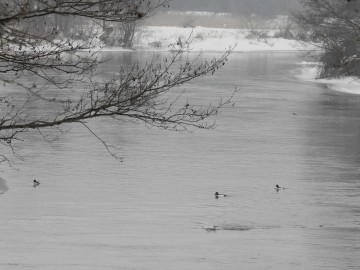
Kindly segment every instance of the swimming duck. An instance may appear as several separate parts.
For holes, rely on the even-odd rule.
[[[228,196],[225,194],[221,194],[217,192],[215,192],[214,196],[215,194],[215,198],[224,197]]]
[[[277,191],[285,189],[284,187],[281,187],[277,184],[276,183],[275,190]]]
[[[34,187],[35,186],[37,186],[41,183],[39,182],[35,179],[33,182]]]

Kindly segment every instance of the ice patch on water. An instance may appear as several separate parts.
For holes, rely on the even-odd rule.
[[[204,226],[203,229],[208,232],[213,231],[221,230],[222,228],[221,226],[217,226],[213,225],[214,226]]]

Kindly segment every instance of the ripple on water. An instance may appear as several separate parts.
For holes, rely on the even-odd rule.
[[[206,231],[215,231],[219,230],[236,231],[247,231],[253,229],[254,229],[254,227],[245,225],[235,224],[228,224],[224,225],[219,225],[205,226],[202,228]]]
[[[0,177],[0,194],[1,194],[5,193],[8,189],[7,185],[6,184],[6,180]]]

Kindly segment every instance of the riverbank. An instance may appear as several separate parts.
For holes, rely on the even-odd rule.
[[[353,76],[344,77],[340,78],[322,79],[317,79],[318,70],[317,63],[312,63],[305,62],[301,63],[302,67],[301,72],[298,77],[306,81],[314,81],[325,84],[329,89],[336,91],[345,93],[352,94],[360,95],[360,83],[359,79]]]

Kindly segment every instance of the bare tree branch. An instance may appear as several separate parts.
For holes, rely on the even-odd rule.
[[[67,33],[59,31],[56,23],[59,18],[64,17],[73,19],[80,18],[90,25],[93,20],[103,20],[109,22],[129,22],[142,19],[158,7],[167,5],[167,0],[156,1],[110,0],[71,0],[67,1],[53,0],[39,0],[35,1],[17,0],[10,2],[0,0],[0,65],[0,80],[8,87],[24,90],[26,94],[16,98],[10,93],[0,97],[0,141],[2,145],[11,149],[14,156],[21,158],[16,147],[16,141],[26,140],[25,133],[36,130],[48,142],[48,138],[41,131],[47,128],[54,128],[61,132],[61,127],[66,124],[75,123],[82,125],[103,144],[105,148],[112,156],[117,157],[113,147],[96,134],[87,123],[92,119],[106,117],[121,121],[128,119],[145,122],[146,126],[174,130],[186,130],[193,127],[206,129],[213,128],[216,123],[207,120],[210,116],[215,115],[220,108],[230,103],[234,93],[217,103],[203,106],[180,102],[180,96],[171,94],[173,89],[201,76],[212,74],[219,68],[225,64],[232,50],[231,48],[217,59],[203,60],[201,54],[194,58],[185,57],[190,49],[192,35],[186,40],[177,41],[172,47],[172,52],[169,57],[154,59],[142,65],[136,64],[127,69],[120,67],[112,77],[106,79],[99,69],[104,62],[100,57],[102,44],[98,36],[100,32],[89,27],[77,32],[76,24],[72,27],[73,33]],[[49,110],[42,112],[35,110],[39,101],[49,103]],[[81,33],[81,39],[77,38],[77,33]],[[2,160],[7,161],[5,155]]]
[[[304,11],[294,15],[295,20],[301,28],[307,32],[308,38],[304,41],[314,46],[318,51],[311,54],[323,64],[320,71],[320,77],[335,77],[348,75],[360,77],[360,18],[359,16],[360,6],[358,1],[345,1],[329,0],[301,0],[304,7]]]

